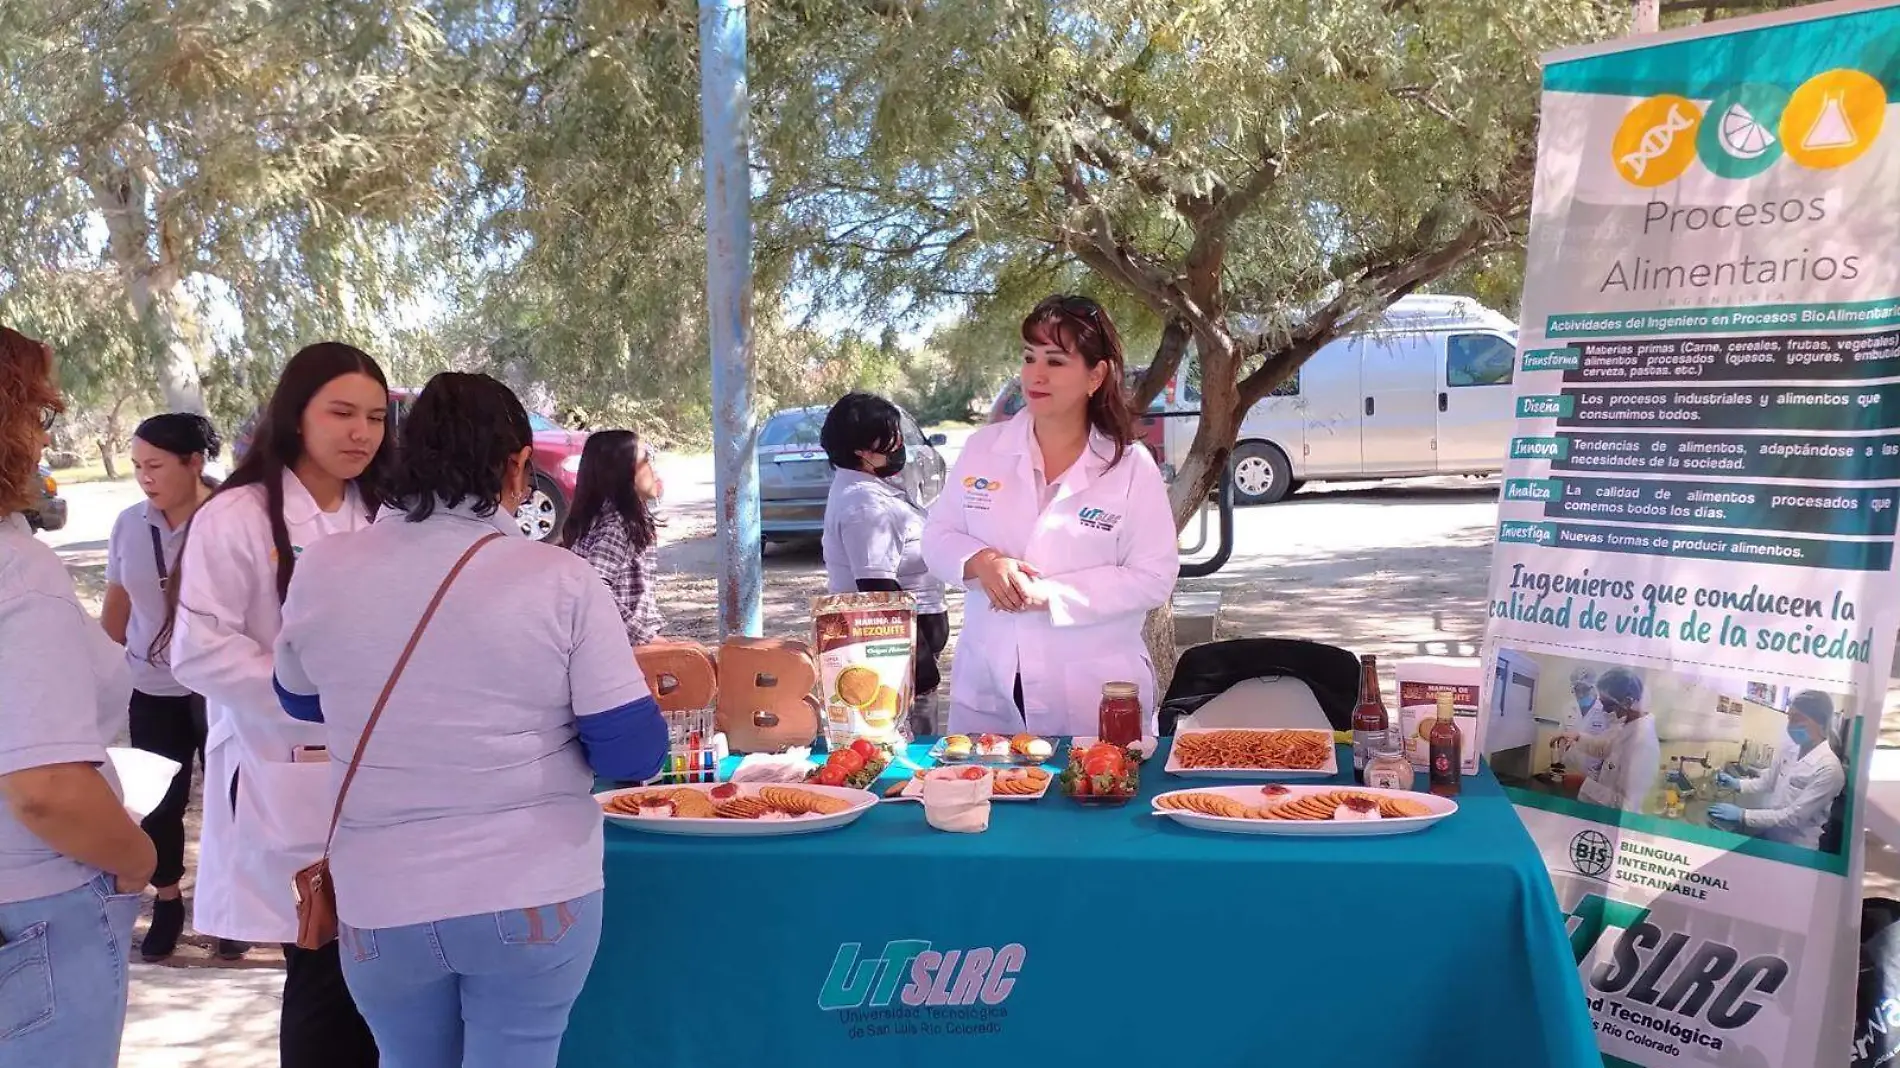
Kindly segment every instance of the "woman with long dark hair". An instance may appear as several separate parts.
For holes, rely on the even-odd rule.
[[[532,489],[532,434],[526,412],[506,386],[484,374],[445,373],[432,379],[403,419],[390,511],[365,532],[319,545],[307,558],[285,607],[274,680],[284,712],[327,732],[340,780],[353,753],[366,753],[343,798],[331,856],[345,975],[392,1066],[554,1068],[569,1013],[591,966],[602,931],[603,814],[591,795],[595,776],[634,781],[656,774],[667,751],[666,726],[642,676],[608,592],[583,560],[523,536],[512,515]]]
[[[285,718],[271,685],[273,648],[298,555],[326,537],[366,527],[377,508],[389,447],[383,430],[389,401],[384,373],[368,355],[346,344],[328,342],[307,346],[288,361],[243,461],[191,520],[170,586],[171,617],[152,647],[168,651],[176,681],[207,698],[204,819],[193,918],[198,931],[218,937],[225,956],[240,942],[282,942],[287,964],[279,1042],[283,1068],[356,1068],[377,1063],[375,1044],[345,987],[335,946],[309,952],[296,948],[294,874],[320,856],[334,794],[321,728]]]
[[[663,485],[636,433],[630,430],[619,429],[594,432],[584,444],[574,501],[562,530],[562,543],[593,565],[612,593],[633,646],[653,642],[664,624],[656,604],[657,536],[651,506],[663,492]]]
[[[960,733],[1029,731],[1041,735],[1094,735],[1104,683],[1134,683],[1143,709],[1145,733],[1155,731],[1156,679],[1142,635],[1146,613],[1168,601],[1179,573],[1179,551],[1167,490],[1152,455],[1136,441],[1135,419],[1123,387],[1124,360],[1120,339],[1106,310],[1086,296],[1050,296],[1023,321],[1021,383],[1027,406],[1012,419],[979,429],[966,444],[929,516],[922,547],[934,574],[969,591],[954,663],[949,730]]]
[[[39,499],[38,462],[62,405],[54,384],[51,352],[44,344],[0,326],[0,926],[0,1064],[106,1068],[117,1065],[128,1000],[128,952],[142,894],[158,862],[151,842],[126,812],[105,750],[123,722],[130,685],[122,652],[92,623],[78,602],[72,580],[56,553],[35,538],[22,512]]]
[[[216,487],[205,475],[205,464],[219,455],[221,439],[207,418],[191,413],[168,413],[147,418],[136,428],[131,452],[135,478],[146,500],[123,511],[115,522],[109,542],[102,623],[107,634],[125,647],[134,686],[129,708],[131,745],[176,761],[181,765],[161,803],[141,823],[157,848],[160,862],[153,878],[157,896],[151,924],[139,951],[148,963],[172,956],[186,919],[179,883],[184,873],[185,847],[184,815],[189,801],[194,756],[201,760],[207,726],[204,699],[176,681],[165,658],[152,656],[153,640],[166,619],[166,589],[175,570],[187,522]]]

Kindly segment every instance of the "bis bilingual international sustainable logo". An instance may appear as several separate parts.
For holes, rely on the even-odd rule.
[[[1569,858],[1573,869],[1583,876],[1601,880],[1610,872],[1614,858],[1613,845],[1607,836],[1594,829],[1585,829],[1572,837],[1569,850]]]
[[[1888,101],[1881,81],[1860,70],[1841,68],[1818,73],[1791,91],[1775,84],[1752,82],[1735,85],[1715,96],[1705,107],[1681,95],[1661,94],[1639,101],[1625,115],[1611,142],[1612,161],[1621,178],[1633,185],[1650,189],[1680,179],[1696,160],[1719,178],[1741,180],[1764,173],[1785,155],[1811,171],[1836,168],[1856,160],[1870,148],[1881,132]]]

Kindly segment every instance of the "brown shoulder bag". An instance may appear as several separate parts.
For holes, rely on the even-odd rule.
[[[490,543],[507,535],[495,532],[478,540],[463,553],[444,579],[426,608],[394,666],[366,722],[339,790],[322,858],[296,873],[294,880],[298,926],[296,945],[305,950],[321,949],[338,938],[339,924],[334,886],[329,870],[329,858],[344,802],[370,737],[396,685],[422,636],[452,584],[476,553]]]

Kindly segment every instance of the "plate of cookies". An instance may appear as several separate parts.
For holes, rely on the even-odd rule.
[[[1196,828],[1227,833],[1308,836],[1387,836],[1421,831],[1457,811],[1457,803],[1449,798],[1407,791],[1355,786],[1274,784],[1265,786],[1228,786],[1172,791],[1153,798],[1153,813]]]
[[[825,831],[848,825],[877,803],[876,795],[866,790],[810,784],[724,783],[642,787],[607,791],[595,795],[607,820],[637,830],[664,834],[710,836],[778,836]]]
[[[968,768],[971,777],[991,776],[991,801],[1033,801],[1042,799],[1056,776],[1042,767],[1010,767],[991,769]],[[912,778],[888,789],[885,796],[887,800],[922,800],[925,769],[919,769]]]

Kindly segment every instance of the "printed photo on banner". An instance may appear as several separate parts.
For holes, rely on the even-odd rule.
[[[1633,826],[1717,846],[1751,840],[1841,855],[1852,760],[1848,759],[1860,729],[1856,704],[1850,696],[1792,681],[1766,680],[1678,663],[1667,667],[1597,655],[1584,659],[1506,648],[1499,652],[1500,673],[1512,681],[1498,691],[1511,698],[1497,709],[1503,735],[1518,744],[1490,755],[1500,782],[1527,795],[1519,803],[1562,802],[1552,807],[1596,821]]]

